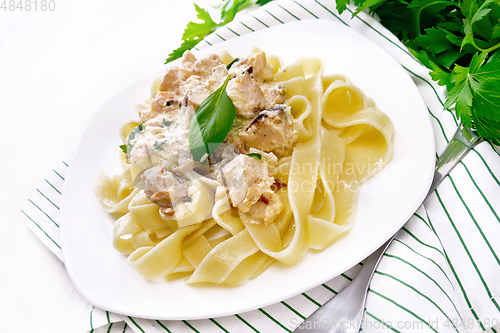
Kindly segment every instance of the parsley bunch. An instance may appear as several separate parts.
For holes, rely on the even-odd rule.
[[[498,145],[500,141],[500,0],[464,0],[458,1],[444,0],[354,0],[358,8],[354,15],[367,8],[379,16],[382,24],[398,37],[421,63],[430,69],[432,79],[448,89],[444,107],[455,111],[456,115],[465,126],[476,129],[479,135]],[[338,12],[344,11],[351,0],[336,0]]]
[[[368,10],[378,15],[383,25],[399,38],[422,64],[429,68],[432,79],[448,89],[444,108],[454,111],[462,123],[469,128],[475,128],[480,136],[500,146],[500,0],[353,0],[357,8],[353,16],[364,10]],[[273,0],[223,0],[220,6],[221,16],[219,23],[214,22],[207,11],[195,5],[197,16],[201,23],[190,22],[184,32],[182,45],[170,54],[166,62],[179,58],[184,51],[192,48],[205,37],[220,27],[232,21],[237,13],[251,4],[263,5]],[[339,13],[345,11],[352,0],[335,0]]]

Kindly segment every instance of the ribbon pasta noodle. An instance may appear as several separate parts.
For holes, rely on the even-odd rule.
[[[323,250],[352,228],[356,211],[358,187],[383,168],[391,160],[393,128],[392,122],[362,91],[343,75],[324,75],[324,61],[314,57],[303,58],[284,68],[279,58],[257,51],[236,66],[248,66],[228,86],[228,92],[240,116],[240,132],[226,138],[225,142],[239,149],[226,160],[222,159],[232,150],[223,150],[219,157],[223,161],[209,173],[204,173],[200,165],[192,162],[181,141],[187,135],[175,117],[192,117],[198,102],[192,97],[197,88],[192,86],[186,96],[194,99],[172,112],[170,101],[176,99],[168,85],[178,79],[168,73],[153,83],[152,98],[145,103],[140,117],[122,126],[122,136],[126,144],[122,160],[123,172],[112,177],[102,170],[96,181],[95,193],[108,213],[120,216],[113,224],[113,247],[128,258],[129,265],[148,279],[186,277],[186,283],[208,283],[238,286],[258,276],[276,261],[289,265],[296,265],[302,260],[308,249]],[[266,97],[278,100],[280,91],[286,94],[286,99],[261,108],[257,117],[247,119],[237,99],[242,96],[231,97],[231,90],[250,76],[259,84]],[[256,122],[271,119],[284,111],[286,120],[290,133],[274,132],[291,141],[289,147],[248,147],[256,140],[244,136],[266,129],[267,123],[256,126]],[[228,53],[205,60],[197,60],[189,53],[182,58],[192,76],[201,71],[202,61],[211,62],[211,73],[218,69],[227,75],[228,71],[215,64],[221,60],[225,67],[234,59]],[[231,176],[237,159],[244,160],[248,167],[262,168],[262,175],[246,175],[244,169],[238,171],[238,176]],[[159,153],[177,146],[175,161]],[[240,177],[252,177],[252,182],[241,183]],[[166,140],[168,131],[173,131],[172,139]],[[207,92],[212,92],[218,87],[209,87]],[[200,73],[197,80],[209,74]],[[140,148],[141,141],[148,149]]]

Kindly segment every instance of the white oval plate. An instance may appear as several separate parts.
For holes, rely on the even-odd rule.
[[[434,137],[428,112],[413,81],[398,63],[375,44],[352,29],[331,21],[311,20],[282,25],[232,39],[197,53],[198,55],[226,50],[234,56],[245,56],[255,46],[268,53],[280,56],[286,65],[303,56],[317,56],[326,60],[326,73],[338,73],[346,75],[368,95],[374,99],[378,107],[390,117],[395,126],[393,159],[385,169],[361,187],[355,224],[351,231],[322,252],[309,251],[301,263],[291,268],[275,264],[256,279],[236,289],[218,286],[202,287],[185,284],[183,280],[166,281],[162,279],[152,282],[146,280],[127,264],[127,258],[113,249],[111,235],[114,218],[106,213],[92,192],[92,185],[99,171],[105,167],[111,174],[119,172],[118,155],[120,142],[118,131],[121,125],[130,119],[136,103],[147,99],[154,74],[120,91],[99,108],[90,121],[76,150],[66,178],[62,207],[61,238],[66,268],[75,286],[88,301],[99,308],[120,314],[145,318],[170,320],[207,318],[228,315],[252,310],[281,301],[313,288],[335,277],[364,259],[397,232],[420,205],[426,195],[432,179],[435,160]]]

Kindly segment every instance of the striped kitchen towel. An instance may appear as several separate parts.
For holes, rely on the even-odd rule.
[[[500,235],[500,156],[490,144],[486,142],[477,146],[453,171],[424,203],[397,235],[377,270],[369,292],[365,318],[350,326],[362,324],[363,332],[387,331],[402,332],[473,332],[486,331],[497,332],[500,328],[500,242],[493,241]],[[374,18],[364,13],[351,19],[352,11],[348,10],[339,16],[333,0],[276,0],[239,18],[210,35],[195,48],[200,49],[245,34],[273,26],[306,19],[328,19],[349,26],[375,42],[395,58],[414,80],[427,106],[434,128],[437,153],[441,152],[453,135],[458,123],[453,114],[443,109],[445,90],[430,79],[428,72],[397,39]],[[121,316],[94,308],[89,315],[89,332],[290,332],[299,325],[309,325],[304,319],[347,285],[360,269],[358,265],[334,279],[305,293],[271,306],[231,316],[201,320],[168,321],[150,320]],[[28,200],[22,211],[28,225],[39,238],[62,260],[59,233],[59,208],[66,169],[71,161],[67,159],[55,166]],[[327,322],[322,325],[347,325],[343,323]]]

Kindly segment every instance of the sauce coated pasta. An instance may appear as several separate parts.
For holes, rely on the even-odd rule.
[[[113,247],[127,256],[130,266],[149,279],[187,276],[186,283],[209,283],[239,286],[261,274],[276,260],[286,265],[299,264],[308,249],[322,250],[351,229],[355,218],[358,187],[384,168],[391,158],[393,127],[391,120],[377,108],[373,100],[368,97],[344,75],[324,75],[325,62],[315,57],[303,58],[285,67],[279,58],[257,50],[243,59],[234,59],[227,53],[197,59],[189,51],[184,54],[180,65],[169,67],[163,75],[153,82],[151,98],[141,105],[131,121],[122,127],[122,173],[111,177],[103,170],[96,181],[95,192],[106,210],[120,217],[114,222]],[[235,117],[226,139],[201,161],[194,160],[189,143],[190,127],[197,108],[229,78],[226,91],[234,106]]]

